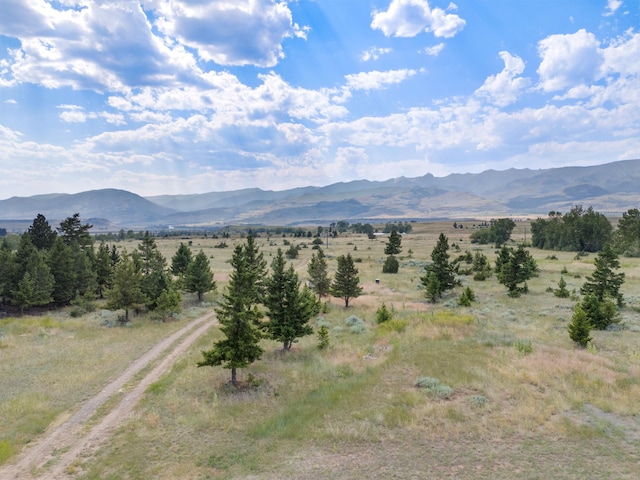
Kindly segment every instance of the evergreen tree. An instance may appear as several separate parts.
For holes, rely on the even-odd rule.
[[[592,328],[599,330],[605,330],[611,325],[619,323],[620,319],[615,303],[608,297],[601,300],[593,293],[587,293],[583,298],[579,305],[580,307],[585,313]]]
[[[509,257],[505,263],[502,263],[501,269],[498,273],[498,280],[507,287],[510,296],[517,297],[522,293],[526,293],[528,289],[526,282],[534,275],[537,268],[535,261],[524,247],[521,244],[516,250],[508,249]]]
[[[182,298],[179,292],[173,288],[169,287],[162,292],[158,298],[156,308],[154,311],[154,315],[158,318],[164,321],[167,318],[179,313],[181,309],[180,307]]]
[[[624,213],[618,223],[617,229],[614,233],[614,247],[616,252],[628,256],[640,256],[640,209],[633,208]]]
[[[89,230],[94,226],[87,223],[88,224],[82,224],[78,213],[76,213],[71,217],[69,217],[61,222],[58,229],[64,241],[67,245],[78,244],[82,249],[87,249],[91,247],[93,243]]]
[[[248,266],[247,274],[249,275],[249,281],[256,287],[252,290],[255,296],[250,300],[254,303],[262,303],[262,299],[265,293],[265,283],[267,276],[267,263],[253,236],[249,235],[244,246],[244,253]]]
[[[195,257],[193,261],[188,265],[185,276],[185,290],[192,293],[197,293],[199,302],[201,302],[203,294],[216,289],[216,283],[213,278],[215,276],[211,270],[209,261],[205,253],[201,250]]]
[[[15,266],[14,255],[8,242],[5,237],[0,244],[0,306],[4,303],[5,299],[11,296],[10,292],[14,289],[12,281],[14,277],[13,271]]]
[[[106,292],[107,304],[107,308],[111,310],[117,310],[121,309],[125,310],[124,324],[129,322],[129,310],[138,308],[145,304],[148,300],[141,289],[142,277],[141,271],[136,269],[131,257],[125,250],[120,257],[120,260],[115,268],[112,288]]]
[[[83,296],[89,293],[94,294],[97,289],[96,271],[95,271],[93,258],[94,256],[93,249],[83,249],[77,244],[72,244],[71,248],[74,258],[74,264],[76,279],[75,291],[77,295]]]
[[[568,326],[568,332],[571,340],[579,346],[585,348],[592,339],[590,336],[591,326],[586,312],[582,309],[580,305],[577,305],[574,309],[571,322]]]
[[[312,256],[307,270],[312,284],[311,288],[318,296],[320,298],[329,294],[330,288],[330,280],[328,276],[327,264],[325,256],[321,248],[319,248]]]
[[[615,300],[620,307],[623,303],[623,296],[620,292],[620,288],[624,282],[625,278],[625,273],[615,273],[620,267],[618,256],[608,244],[603,249],[594,260],[595,270],[592,275],[587,277],[587,281],[583,285],[581,289],[582,294],[592,293],[599,301],[603,301],[605,297],[609,297]]]
[[[331,294],[336,297],[345,299],[345,308],[348,308],[350,299],[359,297],[362,292],[360,284],[359,273],[350,254],[345,255],[347,256],[342,255],[336,258],[338,265],[333,282],[331,285]]]
[[[171,270],[172,274],[178,277],[178,282],[182,285],[185,276],[189,265],[190,265],[193,259],[193,255],[191,250],[188,246],[181,242],[176,252],[172,258],[171,266]]]
[[[565,281],[563,276],[562,275],[558,283],[558,288],[554,290],[554,295],[559,298],[567,298],[570,296],[570,292],[567,290],[566,285],[567,287],[566,281]]]
[[[41,251],[34,250],[28,259],[25,273],[22,278],[18,283],[18,288],[13,292],[14,304],[20,307],[22,312],[26,308],[33,306],[40,306],[49,304],[53,299],[52,295],[54,286],[54,278],[46,262],[45,253]]]
[[[48,260],[49,267],[54,277],[53,300],[56,304],[65,305],[69,304],[76,294],[76,279],[75,262],[73,252],[70,246],[66,245],[61,238],[57,238],[49,251]]]
[[[390,232],[389,238],[384,251],[385,255],[398,255],[402,252],[401,245],[401,237],[395,229]]]
[[[115,265],[112,261],[111,253],[109,247],[105,242],[101,242],[98,248],[95,260],[95,270],[96,276],[97,292],[100,298],[104,298],[104,291],[112,287],[113,276]]]
[[[44,215],[38,214],[31,225],[28,229],[28,233],[34,246],[40,250],[48,250],[52,247],[57,236],[57,234],[51,227]]]
[[[147,230],[138,246],[136,259],[136,267],[140,269],[142,274],[141,290],[147,298],[147,308],[151,310],[155,309],[157,305],[157,300],[164,291],[171,287],[171,280],[168,275],[166,267],[166,261],[163,255],[161,254],[154,238]]]
[[[198,366],[216,366],[220,365],[231,370],[231,383],[237,387],[237,368],[244,368],[260,358],[263,352],[259,344],[262,335],[258,327],[263,313],[259,311],[256,301],[260,296],[260,287],[257,281],[255,264],[250,263],[256,258],[255,246],[248,247],[237,244],[231,259],[232,272],[220,306],[216,311],[221,326],[220,330],[226,337],[214,343],[212,349],[202,352],[204,359],[198,362]],[[248,256],[247,251],[253,252]]]
[[[394,255],[389,255],[386,259],[384,264],[383,265],[382,273],[397,273],[399,269],[399,263],[397,259]]]
[[[284,351],[289,351],[292,345],[299,338],[313,333],[313,329],[309,324],[309,319],[319,311],[319,305],[313,294],[308,288],[300,289],[300,281],[291,264],[286,270],[284,257],[281,249],[278,249],[277,254],[271,264],[272,272],[266,283],[266,288],[265,304],[269,320],[266,326],[269,337],[282,343]]]
[[[431,255],[432,263],[425,266],[425,274],[421,279],[422,284],[425,288],[428,296],[432,302],[435,301],[432,290],[437,287],[436,297],[442,297],[443,292],[450,290],[460,283],[456,280],[454,265],[449,260],[450,256],[448,252],[449,247],[447,237],[441,233]]]

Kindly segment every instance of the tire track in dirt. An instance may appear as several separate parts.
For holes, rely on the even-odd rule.
[[[187,325],[161,341],[132,363],[122,374],[83,404],[80,409],[67,420],[54,428],[25,449],[13,463],[0,467],[0,479],[25,479],[29,478],[47,480],[66,478],[65,470],[80,454],[84,456],[94,452],[120,422],[129,415],[148,386],[159,379],[176,360],[183,353],[203,334],[215,323],[214,313],[210,313],[194,320]],[[132,388],[114,408],[86,433],[82,435],[81,431],[84,425],[108,399],[121,390],[134,376],[163,355],[167,349],[184,336],[185,337],[169,352],[165,354],[161,362]],[[53,465],[50,471],[46,471],[46,465],[49,461]],[[65,451],[60,456],[56,456],[56,451]]]

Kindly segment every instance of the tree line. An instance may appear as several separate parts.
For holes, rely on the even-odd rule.
[[[102,242],[95,248],[94,239],[90,233],[92,225],[82,222],[77,213],[61,222],[57,229],[53,229],[43,214],[38,214],[29,229],[20,236],[17,248],[13,249],[5,237],[0,244],[0,305],[14,305],[22,311],[34,307],[77,305],[81,309],[90,309],[93,301],[99,298],[107,298],[107,308],[125,311],[124,322],[128,321],[130,309],[138,311],[145,309],[163,318],[179,311],[181,299],[180,291],[196,293],[201,298],[202,294],[216,287],[207,257],[202,251],[194,256],[188,247],[182,243],[169,267],[166,260],[159,251],[154,237],[146,231],[135,251],[128,252]]]

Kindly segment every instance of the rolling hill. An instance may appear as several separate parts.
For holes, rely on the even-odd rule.
[[[154,228],[172,226],[211,226],[233,224],[266,224],[273,225],[324,224],[338,220],[361,221],[452,219],[522,215],[530,216],[545,215],[552,210],[565,212],[575,205],[591,206],[598,211],[617,217],[628,209],[640,207],[640,160],[626,160],[590,167],[568,167],[534,170],[528,169],[490,170],[477,174],[454,174],[444,177],[425,176],[413,178],[400,177],[384,181],[361,180],[318,187],[309,186],[282,191],[269,191],[254,189],[186,195],[163,195],[144,198],[128,191],[109,189],[70,194],[51,194],[26,197],[14,197],[0,201],[0,220],[32,220],[40,212],[53,221],[65,218],[77,212],[85,219],[101,219],[102,228]]]

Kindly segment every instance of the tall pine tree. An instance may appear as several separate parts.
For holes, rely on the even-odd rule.
[[[198,294],[198,301],[202,302],[203,294],[216,289],[216,283],[214,280],[214,275],[211,270],[209,261],[205,253],[201,250],[189,264],[185,273],[185,277],[184,281],[186,291]]]
[[[336,297],[345,299],[345,308],[349,308],[349,302],[351,298],[357,298],[363,291],[360,285],[359,272],[354,263],[353,259],[350,254],[342,255],[336,258],[338,265],[331,288],[331,294]]]
[[[424,287],[428,297],[435,302],[435,296],[441,297],[444,292],[452,289],[459,284],[456,277],[453,263],[449,262],[449,247],[447,237],[441,233],[435,246],[431,254],[432,263],[425,266],[425,275],[421,278],[421,282]]]
[[[329,294],[331,281],[328,276],[327,264],[325,256],[321,248],[319,248],[312,256],[307,271],[311,281],[311,288],[318,296],[320,298]]]
[[[271,264],[272,272],[266,283],[267,289],[265,304],[269,320],[266,324],[267,332],[272,339],[283,343],[283,351],[289,351],[292,345],[299,338],[313,333],[313,328],[308,324],[311,317],[319,312],[319,306],[312,292],[306,287],[301,290],[298,276],[291,265],[286,269],[282,250],[278,249],[276,256]]]
[[[261,298],[262,278],[257,276],[256,266],[253,262],[262,255],[257,249],[253,242],[244,246],[240,245],[236,246],[230,262],[233,269],[220,306],[216,310],[217,316],[221,325],[220,329],[226,337],[214,343],[212,349],[202,352],[204,359],[198,362],[198,366],[221,366],[231,370],[231,383],[237,387],[237,369],[246,367],[255,361],[261,358],[263,351],[259,343],[263,335],[259,328],[263,315],[257,304]]]

